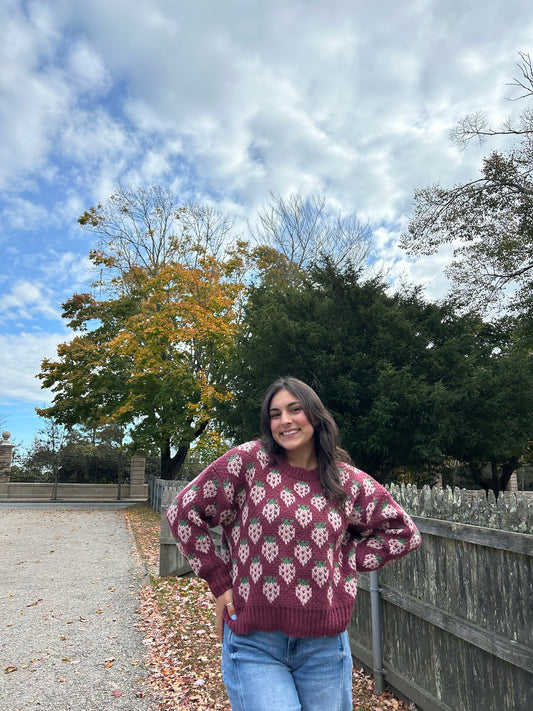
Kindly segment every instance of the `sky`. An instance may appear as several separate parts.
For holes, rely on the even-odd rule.
[[[119,184],[171,187],[180,198],[214,205],[244,223],[268,202],[270,194],[322,195],[333,208],[373,225],[373,247],[377,265],[386,270],[393,285],[401,280],[422,285],[427,299],[441,299],[449,287],[442,272],[451,255],[446,252],[414,261],[399,248],[399,238],[409,219],[415,189],[436,183],[448,186],[478,175],[482,157],[499,144],[461,150],[449,140],[449,131],[467,114],[483,110],[494,125],[521,109],[511,80],[518,75],[519,51],[533,53],[533,4],[528,0],[335,0],[84,0],[0,0],[0,429],[11,431],[13,443],[27,447],[45,423],[33,410],[50,404],[51,392],[41,389],[37,376],[43,358],[55,358],[57,345],[71,337],[61,316],[61,304],[74,293],[90,290],[89,252],[95,238],[77,226],[77,218],[89,207],[107,199]]]

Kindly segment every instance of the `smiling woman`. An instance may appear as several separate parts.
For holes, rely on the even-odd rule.
[[[357,571],[373,571],[419,547],[421,540],[415,524],[378,482],[352,465],[347,454],[339,447],[337,425],[312,388],[293,377],[277,379],[266,392],[261,412],[262,438],[235,447],[210,465],[176,497],[166,514],[178,546],[198,576],[205,578],[214,596],[218,635],[222,643],[222,672],[233,711],[322,711],[325,707],[346,711],[352,709],[352,663],[347,631],[357,592]],[[222,527],[222,549],[217,552],[208,529]]]

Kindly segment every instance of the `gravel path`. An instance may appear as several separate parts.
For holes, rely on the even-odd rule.
[[[119,711],[148,711],[153,708],[144,682],[146,653],[142,633],[136,628],[138,593],[146,574],[120,510],[112,507],[70,507],[65,506],[0,508],[0,711]]]

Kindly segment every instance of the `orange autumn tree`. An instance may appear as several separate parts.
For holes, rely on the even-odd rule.
[[[76,335],[58,347],[57,360],[44,359],[38,377],[54,394],[51,406],[37,410],[39,414],[67,426],[114,423],[126,426],[134,449],[161,453],[161,476],[166,479],[176,478],[192,443],[202,435],[215,416],[218,404],[230,398],[226,373],[239,320],[239,306],[244,287],[241,281],[247,253],[244,242],[236,241],[231,249],[225,249],[232,224],[214,209],[195,206],[176,207],[176,197],[165,188],[120,188],[106,204],[91,208],[78,219],[82,227],[100,236],[99,245],[89,255],[100,276],[93,286],[99,293],[74,294],[63,306],[63,316]]]

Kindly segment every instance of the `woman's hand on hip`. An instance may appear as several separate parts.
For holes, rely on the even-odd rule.
[[[233,590],[229,589],[217,598],[216,599],[216,609],[217,635],[219,640],[223,641],[223,623],[224,625],[223,617],[224,609],[227,609],[229,614],[232,619],[236,619],[236,611],[233,602]]]

